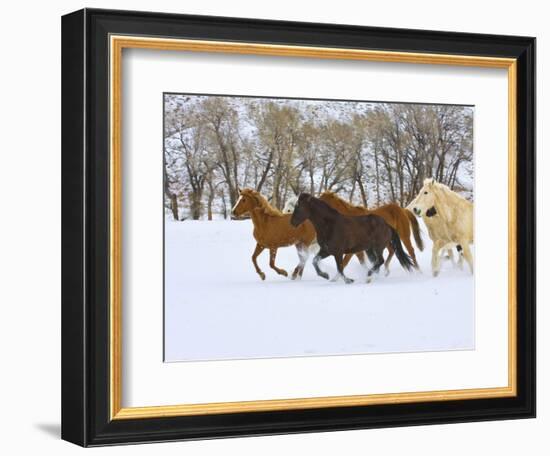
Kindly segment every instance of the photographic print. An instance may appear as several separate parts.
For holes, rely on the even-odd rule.
[[[473,155],[473,106],[276,98],[164,93],[164,146],[165,330],[165,362],[457,350],[474,350],[473,206],[474,202]]]
[[[83,9],[62,17],[62,184],[62,439],[84,446],[91,446],[510,419],[536,416],[535,38],[142,12]]]

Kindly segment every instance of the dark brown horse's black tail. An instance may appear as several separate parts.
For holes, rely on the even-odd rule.
[[[423,241],[418,221],[416,217],[413,213],[413,212],[407,209],[405,209],[405,211],[409,220],[411,224],[412,229],[415,241],[420,251],[423,251],[424,247]]]
[[[396,230],[392,228],[392,232],[391,245],[400,264],[405,270],[410,271],[414,266],[412,259],[404,250],[402,245],[401,240]]]

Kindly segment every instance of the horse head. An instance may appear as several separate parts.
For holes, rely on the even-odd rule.
[[[309,193],[302,193],[298,198],[297,203],[292,214],[290,222],[292,226],[296,227],[301,224],[310,217],[310,201],[312,197]]]
[[[287,214],[291,214],[294,210],[298,201],[298,196],[293,196],[287,201],[283,209],[283,213]]]
[[[244,215],[249,212],[257,206],[257,202],[253,194],[254,191],[250,189],[243,189],[239,191],[239,197],[237,201],[231,211],[232,215],[236,217],[240,217]]]
[[[431,217],[437,214],[436,203],[436,197],[438,183],[432,178],[424,179],[423,187],[413,201],[409,204],[408,208],[411,208],[415,215],[419,217]]]

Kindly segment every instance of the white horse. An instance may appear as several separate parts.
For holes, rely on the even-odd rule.
[[[465,258],[470,268],[470,272],[473,273],[473,257],[469,245],[473,243],[473,204],[448,188],[448,187],[430,178],[425,180],[422,188],[414,200],[409,204],[408,209],[412,210],[418,217],[422,217],[433,242],[432,257],[432,270],[434,277],[440,273],[440,251],[456,248],[460,256]]]
[[[293,213],[296,206],[298,200],[298,196],[292,196],[286,203],[283,209],[283,213],[287,214],[291,214]]]

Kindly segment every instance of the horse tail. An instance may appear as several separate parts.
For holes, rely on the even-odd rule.
[[[392,228],[391,229],[392,233],[392,237],[390,242],[395,252],[396,257],[401,265],[405,270],[410,271],[414,266],[412,259],[404,250],[398,232]]]
[[[418,221],[416,217],[410,210],[406,209],[405,210],[406,214],[410,222],[412,229],[415,241],[420,251],[424,251],[424,244],[421,233]]]

